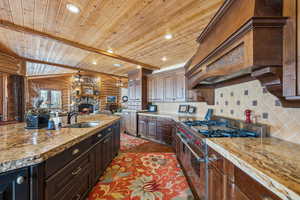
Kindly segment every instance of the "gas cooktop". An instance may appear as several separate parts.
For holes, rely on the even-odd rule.
[[[196,120],[198,121],[185,121],[184,123],[188,126],[194,129],[199,133],[207,137],[255,137],[259,137],[258,133],[254,131],[232,127],[228,121],[224,120],[208,120],[200,121]]]

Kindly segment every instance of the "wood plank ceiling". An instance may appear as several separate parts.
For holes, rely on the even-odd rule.
[[[220,6],[224,0],[0,0],[0,19],[9,21],[18,25],[27,27],[90,46],[105,50],[111,49],[117,54],[145,63],[162,68],[185,62],[195,53],[197,46],[196,39]],[[33,35],[0,28],[0,42],[20,56],[28,58],[68,65],[118,75],[125,75],[128,71],[137,67],[136,65],[105,56],[83,50],[52,40]],[[69,73],[74,70],[60,68],[42,64],[28,63],[28,75],[63,73]],[[82,12],[76,14],[69,12],[66,8],[67,2],[78,6]],[[163,35],[170,32],[174,37],[170,40],[166,40]],[[113,66],[121,63],[121,67]],[[168,59],[162,62],[164,56]]]

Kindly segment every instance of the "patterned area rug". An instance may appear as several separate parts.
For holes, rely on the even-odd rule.
[[[127,134],[122,133],[121,136],[121,146],[120,148],[122,152],[130,150],[140,145],[147,143],[149,143],[149,141],[134,137]]]
[[[165,200],[194,200],[193,196],[189,188],[188,184],[178,163],[174,153],[149,153],[145,152],[141,153],[123,153],[118,154],[120,155],[114,159],[88,197],[87,200]],[[124,134],[121,134],[121,148],[123,151],[129,148],[131,149],[140,145],[147,141]]]

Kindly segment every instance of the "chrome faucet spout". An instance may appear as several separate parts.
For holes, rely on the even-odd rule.
[[[72,111],[74,112],[69,112],[67,116],[67,124],[71,124],[71,120],[74,115],[75,117],[75,123],[77,123],[77,120],[78,112]]]

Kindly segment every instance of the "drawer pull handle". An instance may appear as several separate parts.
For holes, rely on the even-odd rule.
[[[81,196],[80,194],[77,194],[75,198],[75,200],[80,200]]]
[[[81,151],[78,149],[74,149],[72,153],[72,155],[75,155],[79,153]]]
[[[97,137],[100,138],[102,137],[102,134],[98,134]]]
[[[80,166],[77,170],[72,172],[73,177],[74,176],[80,173],[82,169]]]
[[[20,177],[17,177],[16,182],[18,185],[19,183],[19,185],[24,183],[25,179],[23,176],[19,176]]]

